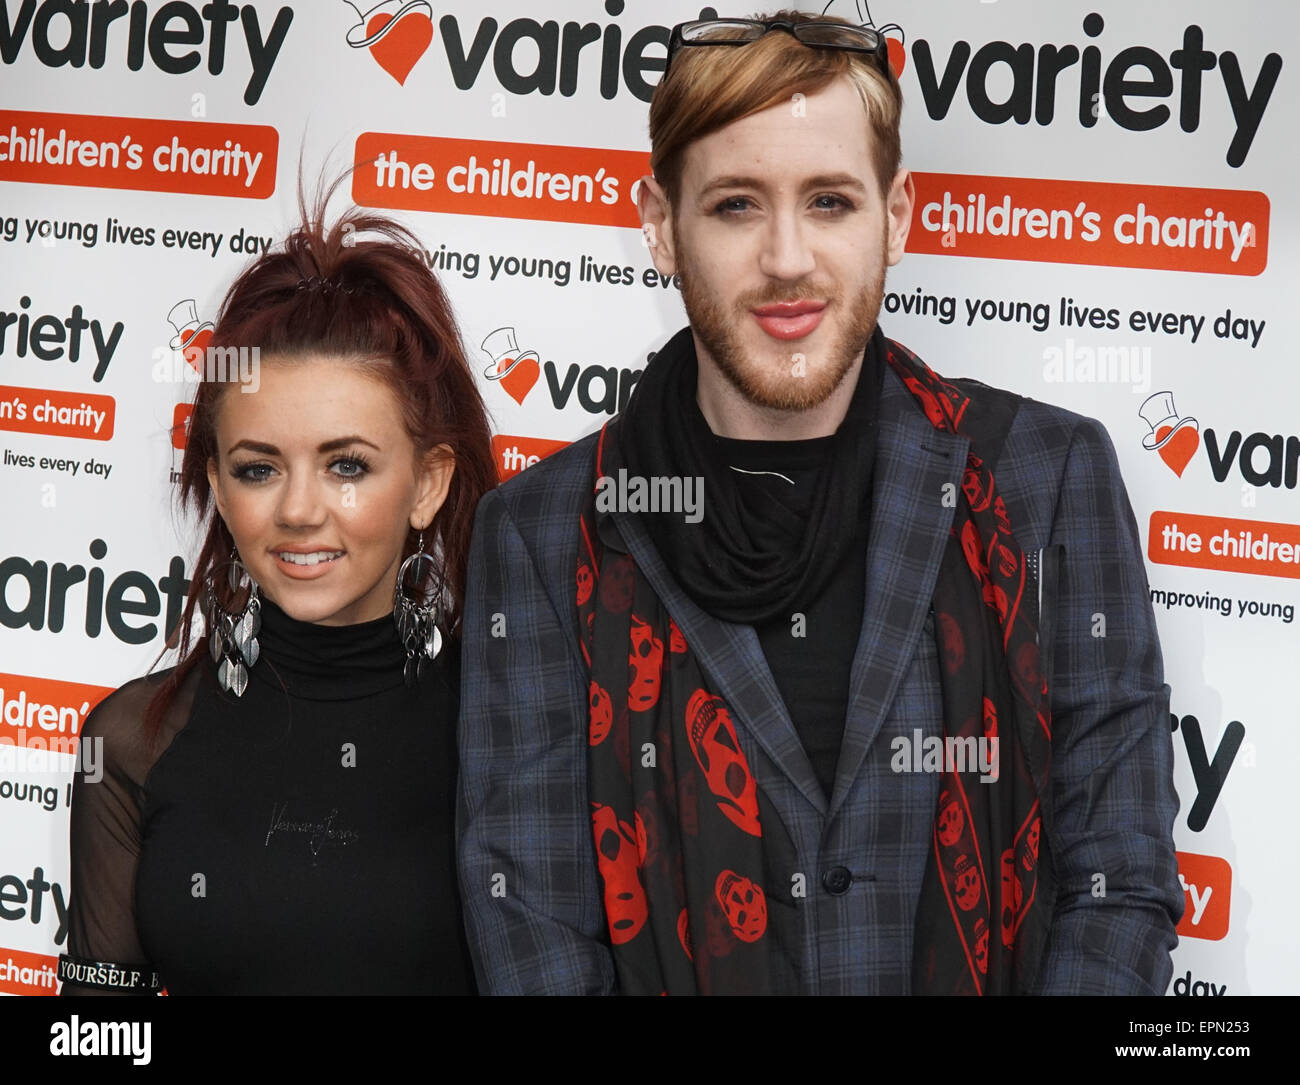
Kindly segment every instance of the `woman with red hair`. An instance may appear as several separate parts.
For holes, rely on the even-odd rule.
[[[180,501],[197,512],[204,535],[181,620],[168,642],[180,650],[176,666],[127,683],[97,706],[80,739],[102,744],[103,779],[78,772],[71,811],[72,874],[68,952],[59,959],[64,993],[473,993],[474,982],[463,939],[453,848],[459,626],[473,514],[480,497],[495,483],[488,418],[445,294],[420,257],[416,237],[392,220],[353,209],[327,227],[324,212],[337,181],[309,214],[299,191],[302,220],[280,250],[262,256],[229,287],[207,351],[188,360],[202,368],[181,472]],[[191,636],[196,610],[203,616],[201,640]]]

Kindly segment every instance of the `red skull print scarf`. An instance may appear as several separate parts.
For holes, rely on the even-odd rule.
[[[593,837],[611,949],[623,994],[762,993],[783,988],[799,943],[799,900],[790,900],[789,837],[758,787],[737,735],[741,724],[707,678],[673,619],[629,555],[609,514],[597,510],[598,480],[628,465],[625,442],[638,441],[636,462],[670,478],[702,473],[681,459],[681,444],[655,434],[673,377],[695,363],[690,337],[677,336],[650,363],[625,414],[605,425],[598,441],[592,494],[582,516],[576,591],[584,657],[589,667],[588,786]],[[1037,617],[1026,566],[990,469],[1014,415],[1013,397],[975,396],[946,381],[877,329],[867,351],[880,351],[935,429],[972,439],[932,600],[946,739],[998,739],[998,779],[982,783],[975,765],[962,772],[944,765],[914,929],[912,993],[1022,994],[1032,987],[1054,903],[1038,890],[1038,865],[1045,846],[1051,731],[1047,689],[1038,667]],[[699,535],[707,542],[708,514]]]

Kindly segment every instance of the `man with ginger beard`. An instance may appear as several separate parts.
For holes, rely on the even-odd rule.
[[[902,258],[915,196],[899,152],[900,93],[879,34],[835,19],[781,12],[765,20],[713,20],[674,27],[667,70],[651,104],[652,175],[642,179],[637,200],[649,249],[661,275],[679,274],[689,323],[655,354],[621,416],[489,494],[479,507],[468,592],[461,726],[460,861],[468,929],[482,990],[505,993],[1163,993],[1183,905],[1171,833],[1175,812],[1167,693],[1135,524],[1110,441],[1099,422],[977,383],[942,377],[877,326],[886,268]],[[702,517],[681,507],[702,479]],[[1108,636],[1092,636],[1094,614],[1107,616]]]

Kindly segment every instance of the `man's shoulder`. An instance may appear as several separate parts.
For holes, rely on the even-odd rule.
[[[976,410],[1005,409],[1014,405],[1016,409],[1012,427],[1024,433],[1035,433],[1058,444],[1063,440],[1067,444],[1072,436],[1081,426],[1096,427],[1102,425],[1098,420],[1058,405],[1042,401],[1012,390],[989,384],[972,377],[944,378],[971,396],[971,407]]]
[[[501,503],[506,514],[526,540],[548,535],[557,529],[576,538],[576,522],[587,496],[592,493],[595,450],[601,434],[599,430],[540,460],[488,493],[490,498]]]
[[[1005,455],[1015,458],[1020,454],[1035,448],[1040,453],[1057,448],[1063,454],[1079,430],[1104,432],[1104,428],[1098,420],[1060,406],[1035,399],[1022,393],[987,383],[977,378],[954,375],[960,363],[949,366],[943,358],[935,366],[922,359],[903,344],[891,339],[890,342],[929,368],[942,381],[954,386],[970,398],[970,418],[1011,418],[1004,441]],[[906,391],[900,378],[897,383],[898,391]]]
[[[551,607],[577,637],[577,615],[572,585],[578,557],[581,511],[593,491],[593,471],[599,431],[548,456],[486,494],[479,505],[471,567],[485,570],[495,565],[495,572],[485,573],[485,591],[499,595],[519,586],[512,574],[531,569],[533,588],[549,597]],[[525,561],[520,567],[509,564],[520,557],[520,547]],[[462,677],[472,682],[472,670],[466,670]]]
[[[1023,470],[1060,475],[1072,444],[1080,440],[1093,447],[1111,447],[1108,431],[1102,422],[1091,416],[971,377],[940,374],[941,378],[970,397],[971,419],[988,414],[1000,419],[1011,419],[1005,434],[1000,434],[1002,449],[1000,460],[1005,469]]]
[[[542,459],[500,485],[497,490],[503,498],[509,499],[534,489],[542,489],[557,485],[563,486],[578,485],[589,479],[594,460],[595,450],[602,431],[598,429]]]
[[[998,434],[1000,450],[992,469],[999,489],[1013,511],[1018,534],[1026,545],[1049,538],[1055,513],[1064,494],[1083,487],[1124,489],[1114,444],[1105,425],[1096,418],[971,378],[943,376],[970,397],[969,411],[988,412],[1003,420],[1012,406],[1015,412],[1004,434]]]

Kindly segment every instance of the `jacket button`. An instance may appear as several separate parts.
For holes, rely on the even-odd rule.
[[[823,874],[822,883],[827,892],[837,896],[842,895],[848,891],[853,881],[852,873],[844,866],[837,866],[828,870]]]

